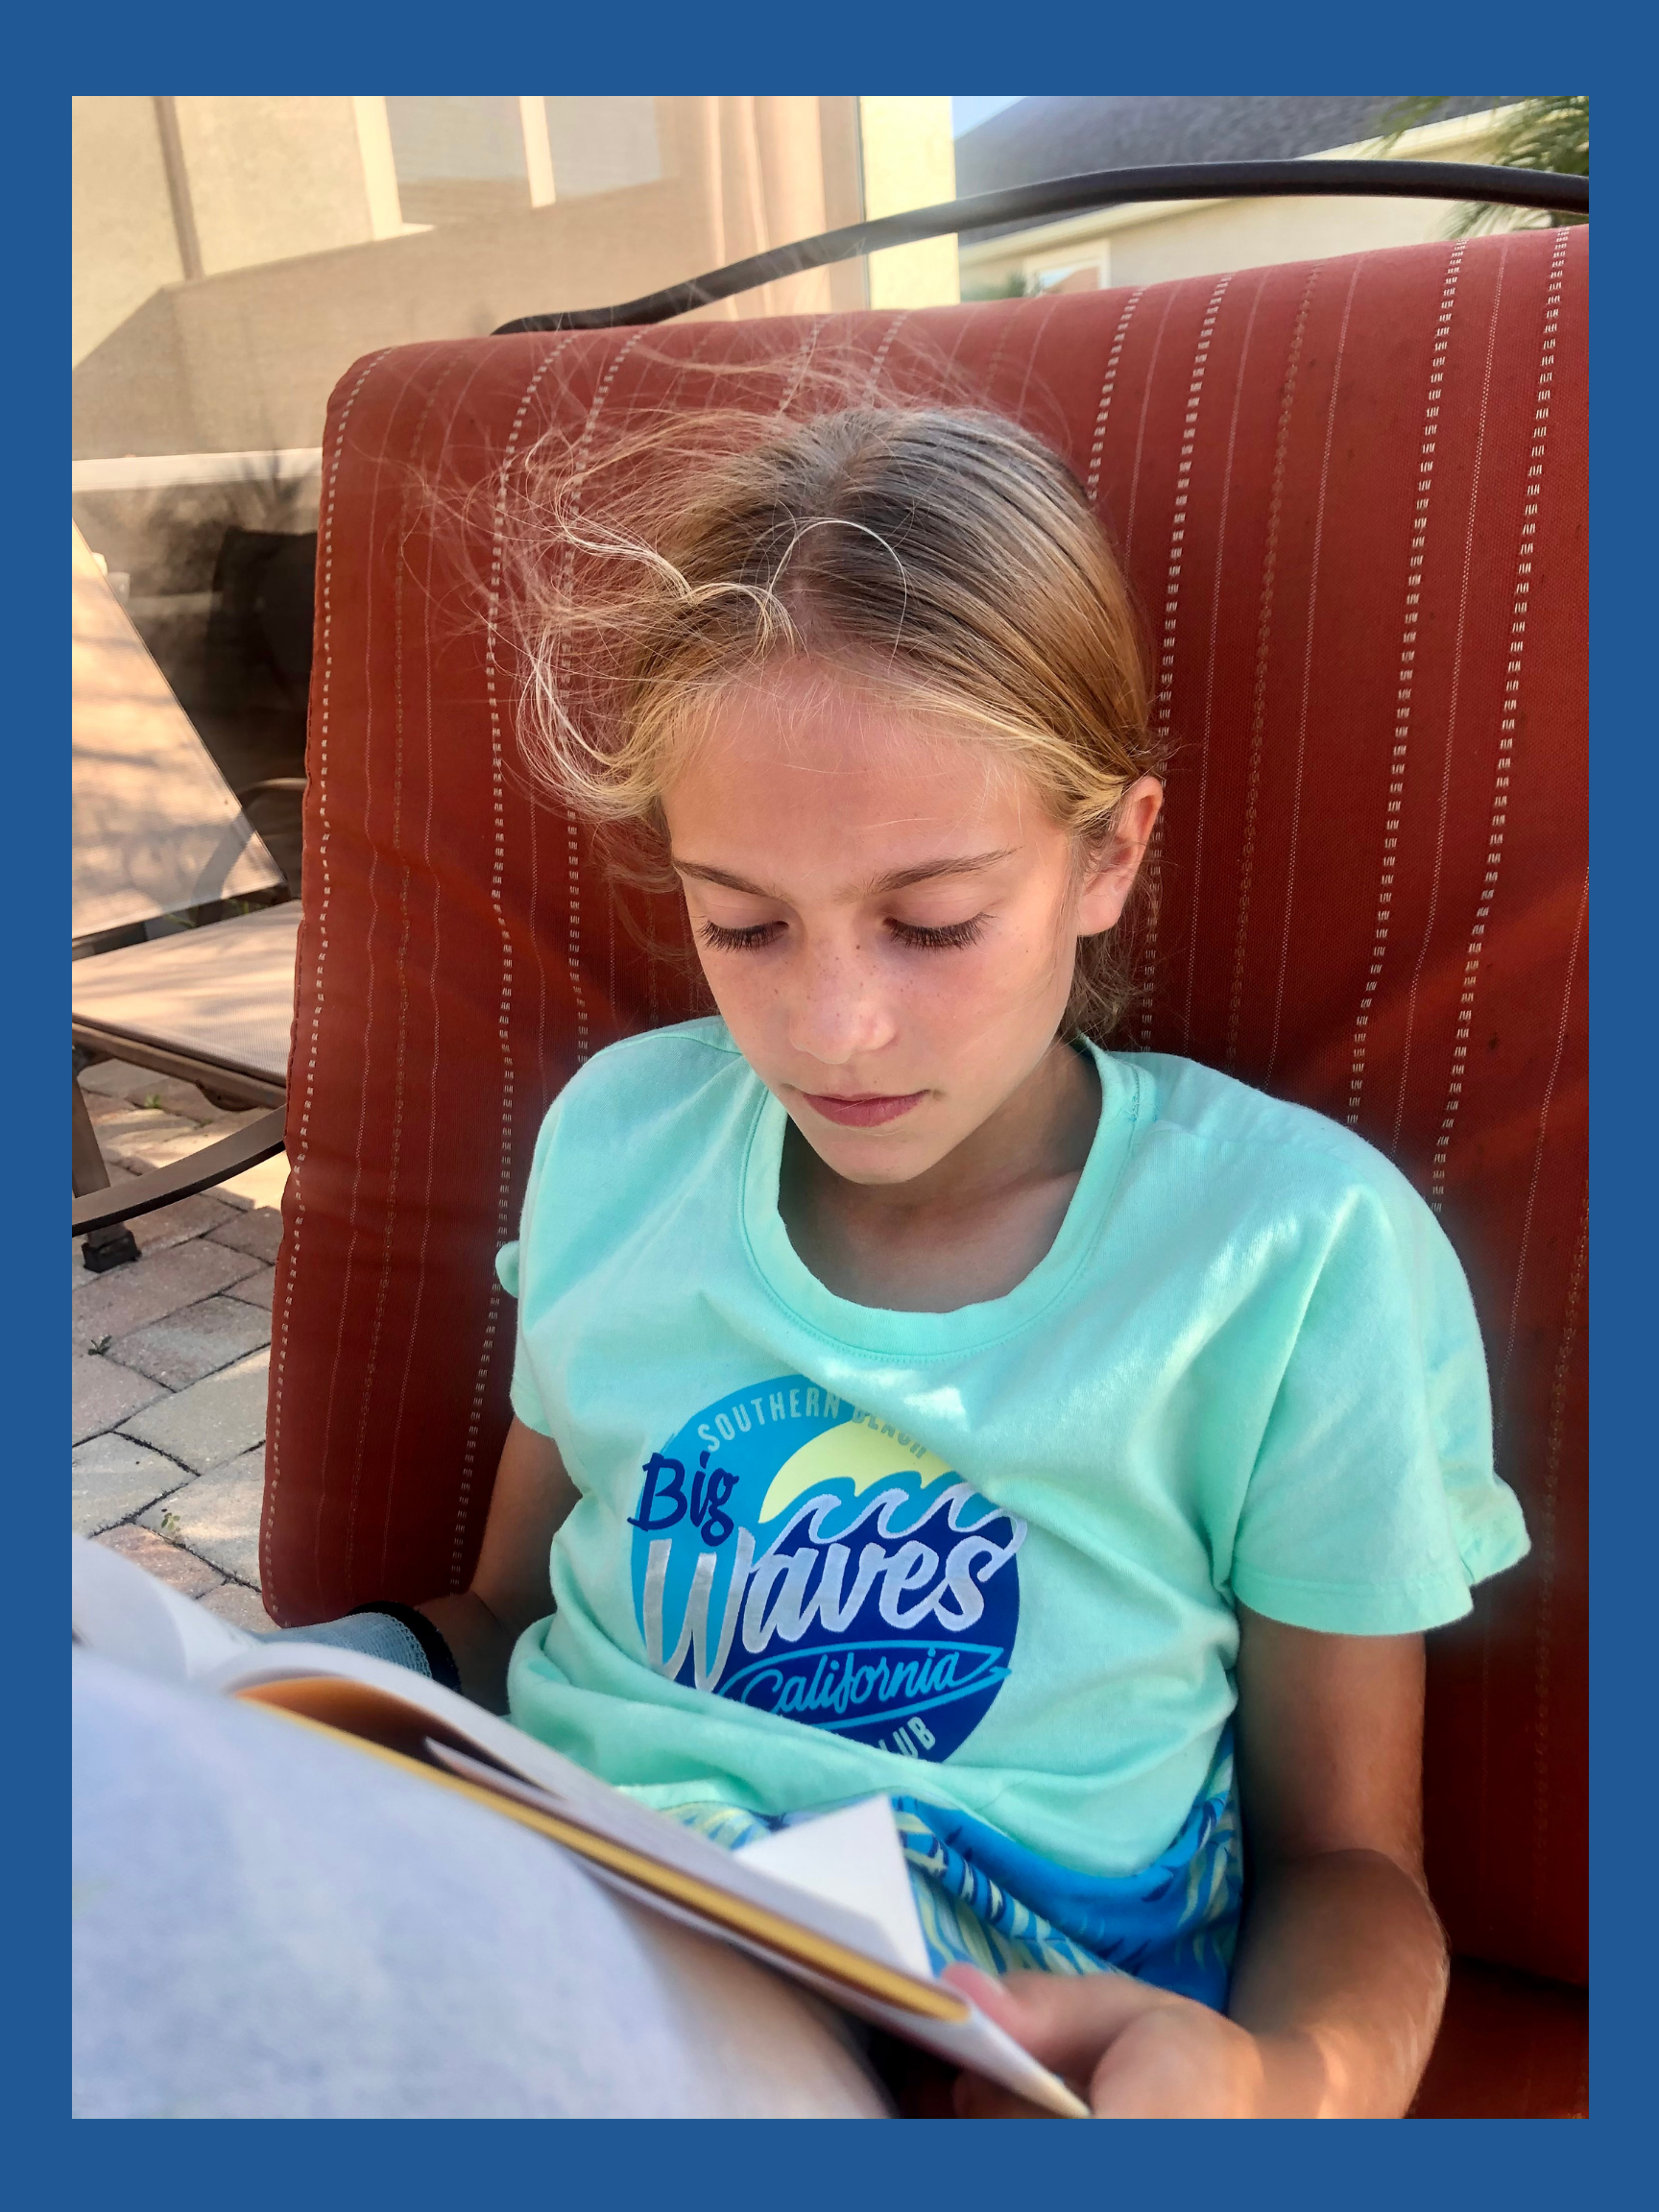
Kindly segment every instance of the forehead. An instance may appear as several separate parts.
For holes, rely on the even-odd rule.
[[[1032,807],[1031,790],[1022,773],[971,725],[919,709],[872,684],[852,681],[805,661],[734,686],[713,705],[662,799],[677,849],[686,832],[729,842],[782,838],[792,843],[856,836],[891,839],[998,830],[1004,844]]]

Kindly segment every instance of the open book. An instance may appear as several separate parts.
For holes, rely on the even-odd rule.
[[[1064,2117],[1088,2117],[1087,2106],[961,1994],[933,1975],[889,1803],[878,1796],[786,1826],[736,1851],[728,1851],[595,1777],[515,1726],[413,1671],[359,1654],[297,1640],[267,1644],[215,1618],[107,1548],[74,1539],[73,1624],[77,1641],[107,1657],[165,1678],[255,1702],[530,1827],[582,1859],[595,1877],[652,1909],[735,1945],[859,2016]]]

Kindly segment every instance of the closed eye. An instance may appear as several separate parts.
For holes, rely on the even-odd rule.
[[[972,945],[982,936],[988,916],[982,913],[959,923],[937,927],[925,927],[889,918],[886,926],[898,943],[916,949],[932,950],[954,949]]]
[[[771,943],[784,926],[783,923],[775,921],[740,928],[726,927],[710,920],[701,924],[698,933],[704,944],[716,950],[758,950]]]

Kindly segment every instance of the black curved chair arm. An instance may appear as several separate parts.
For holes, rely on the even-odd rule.
[[[1371,159],[1273,160],[1165,165],[1098,171],[987,193],[849,226],[761,253],[620,305],[529,315],[505,324],[493,335],[654,325],[783,276],[885,249],[954,233],[1030,224],[1122,204],[1166,200],[1286,196],[1406,197],[1512,205],[1542,211],[1588,216],[1589,179],[1482,164]]]
[[[276,1108],[227,1138],[209,1144],[160,1169],[73,1199],[73,1237],[81,1236],[121,1222],[208,1189],[282,1151],[286,1108]]]

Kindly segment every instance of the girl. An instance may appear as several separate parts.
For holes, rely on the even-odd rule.
[[[537,761],[565,802],[654,844],[680,885],[717,1017],[633,1038],[589,1062],[548,1112],[501,1280],[519,1301],[513,1413],[473,1585],[377,1627],[583,1765],[732,1842],[795,1814],[880,1791],[894,1799],[934,1957],[1103,2114],[1401,2115],[1410,2103],[1444,2000],[1444,1942],[1423,1885],[1419,1808],[1424,1631],[1470,1610],[1469,1587],[1527,1551],[1517,1502],[1494,1475],[1482,1349],[1461,1270],[1427,1208],[1384,1159],[1344,1129],[1183,1059],[1104,1049],[1127,1001],[1124,919],[1163,795],[1126,591],[1087,501],[1062,464],[1025,432],[981,413],[857,408],[782,426],[699,470],[650,541],[556,516],[566,547],[606,564],[607,590],[572,593],[568,555],[542,565],[526,637]],[[620,643],[609,709],[578,707],[563,673],[601,635]],[[984,2084],[962,2083],[960,2110],[1003,2109]]]

